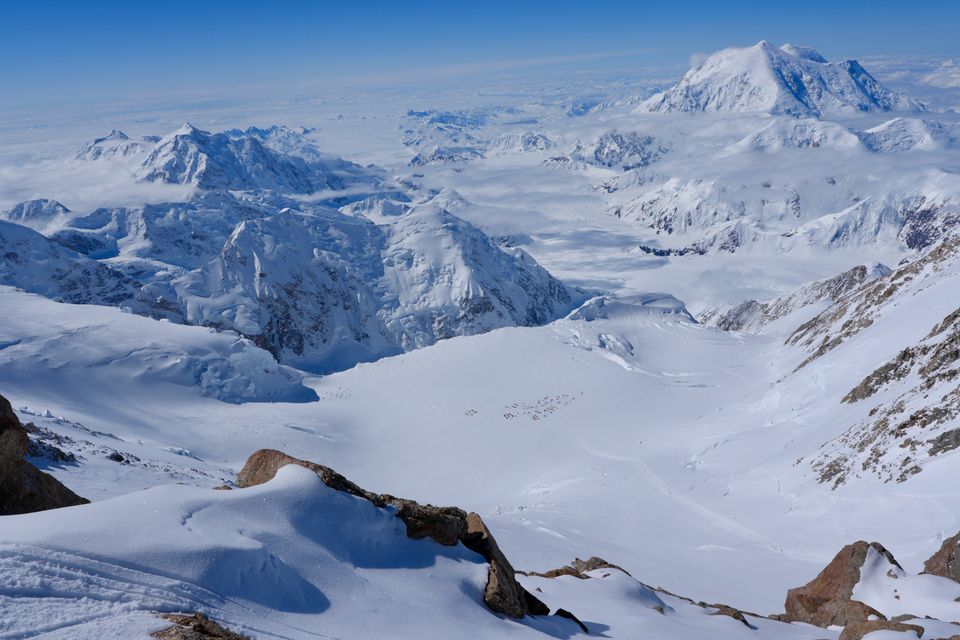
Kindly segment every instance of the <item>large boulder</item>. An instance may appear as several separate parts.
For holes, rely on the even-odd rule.
[[[930,574],[947,578],[960,582],[960,559],[958,559],[958,553],[960,553],[960,533],[944,540],[940,549],[931,556],[924,564],[924,573]]]
[[[69,506],[88,503],[89,501],[77,495],[52,476],[41,471],[25,460],[29,445],[28,435],[7,399],[0,395],[0,516],[28,513]]]
[[[913,632],[917,638],[921,638],[924,632],[924,627],[916,625],[884,620],[866,620],[862,621],[852,622],[845,627],[839,636],[839,640],[861,640],[866,636],[876,631]]]
[[[799,621],[822,627],[834,625],[843,626],[870,619],[885,620],[885,616],[866,604],[852,599],[853,590],[860,579],[860,571],[863,566],[870,548],[883,555],[893,565],[900,567],[891,553],[878,543],[859,541],[844,547],[818,576],[804,586],[789,590],[785,602],[785,615],[781,618],[786,621]]]
[[[466,512],[456,507],[438,507],[431,505],[422,505],[412,500],[371,492],[363,489],[329,467],[312,462],[298,459],[276,450],[262,449],[252,454],[237,477],[237,485],[242,488],[264,483],[272,479],[281,467],[292,464],[310,469],[329,487],[367,500],[379,507],[393,507],[396,516],[405,523],[408,536],[415,539],[430,538],[443,545],[451,546],[459,543],[482,556],[489,563],[488,578],[484,594],[484,602],[493,611],[517,618],[527,615],[549,615],[549,608],[526,590],[517,582],[514,569],[500,549],[492,535],[478,514]]]
[[[460,539],[465,546],[484,557],[489,564],[488,577],[484,595],[484,600],[490,608],[514,617],[521,617],[526,614],[541,615],[549,614],[549,608],[522,587],[515,578],[517,573],[499,547],[496,541],[479,515],[472,512],[467,515],[465,520],[466,528]]]

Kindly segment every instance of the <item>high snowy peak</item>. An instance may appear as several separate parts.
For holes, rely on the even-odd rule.
[[[687,72],[678,84],[646,101],[642,108],[657,112],[697,112],[702,111],[725,112],[761,112],[820,118],[831,112],[913,110],[920,110],[919,103],[885,88],[856,61],[829,62],[813,49],[788,45],[779,49],[765,40],[750,47],[725,49],[710,56],[700,65]]]
[[[327,154],[323,154],[309,137],[313,130],[305,127],[297,127],[293,128],[282,125],[274,125],[264,128],[252,126],[244,130],[238,129],[230,130],[223,132],[232,138],[241,139],[248,137],[257,139],[266,147],[280,154],[303,158],[305,160],[312,161],[329,160],[333,158]]]
[[[140,141],[134,140],[120,130],[114,129],[109,134],[94,139],[86,143],[75,156],[77,160],[97,160],[102,159],[125,158],[140,155],[157,140],[146,136]]]
[[[48,199],[36,199],[20,203],[0,214],[0,218],[22,225],[37,229],[41,229],[65,221],[70,213],[69,209],[56,200]]]
[[[351,187],[371,188],[380,182],[379,173],[340,159],[330,159],[314,152],[305,140],[300,140],[293,154],[290,139],[295,132],[288,130],[280,137],[277,130],[257,130],[236,136],[225,133],[210,133],[187,123],[161,139],[140,166],[136,175],[139,181],[191,184],[203,189],[222,189],[243,190],[268,189],[283,193],[309,194],[325,190],[341,190]]]

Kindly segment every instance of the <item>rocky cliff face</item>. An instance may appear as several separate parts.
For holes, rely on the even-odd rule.
[[[39,470],[23,458],[28,454],[29,437],[8,400],[0,395],[0,516],[28,513],[88,503],[87,500],[75,494],[52,476]]]
[[[726,331],[745,331],[753,333],[759,333],[769,324],[805,308],[823,303],[830,304],[858,288],[865,282],[890,273],[890,269],[879,263],[871,267],[860,265],[836,276],[806,285],[786,295],[764,302],[749,300],[726,310],[713,310],[702,316],[701,321]]]

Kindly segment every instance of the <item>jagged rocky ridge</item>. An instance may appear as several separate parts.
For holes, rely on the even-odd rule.
[[[769,301],[762,302],[752,299],[725,310],[710,310],[701,315],[699,320],[725,331],[744,331],[754,333],[762,332],[767,325],[804,309],[824,303],[833,303],[848,293],[858,288],[865,282],[890,273],[890,269],[881,263],[870,267],[860,265],[836,276],[806,285],[788,294]]]
[[[787,344],[801,347],[806,354],[797,368],[802,369],[879,323],[896,323],[910,304],[931,304],[943,307],[943,316],[930,327],[920,327],[911,319],[910,333],[923,331],[894,357],[869,373],[842,398],[844,403],[870,406],[869,413],[839,436],[823,445],[818,453],[808,459],[821,481],[830,483],[836,488],[851,478],[868,472],[886,481],[903,481],[921,470],[926,462],[960,447],[960,433],[956,428],[956,419],[960,416],[959,361],[960,311],[953,306],[951,285],[960,266],[960,238],[952,236],[895,271],[863,284],[799,327],[787,340]]]
[[[27,431],[21,423],[6,397],[0,396],[0,516],[29,513],[70,506],[84,504],[89,501],[75,494],[51,475],[43,472],[35,467],[24,457],[28,455],[30,443]]]

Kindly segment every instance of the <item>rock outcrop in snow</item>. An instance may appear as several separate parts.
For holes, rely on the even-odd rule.
[[[514,570],[479,515],[467,512],[455,507],[436,507],[384,494],[377,494],[362,489],[328,467],[311,462],[300,460],[276,450],[259,450],[252,455],[238,475],[237,484],[241,487],[255,486],[271,480],[280,468],[287,465],[297,465],[311,470],[329,487],[369,501],[379,508],[392,507],[396,516],[405,523],[408,537],[416,539],[429,538],[443,545],[452,546],[459,543],[483,557],[489,564],[487,581],[483,595],[484,601],[491,610],[516,618],[528,615],[547,615],[551,610],[517,582]]]
[[[701,64],[691,69],[674,87],[649,99],[643,106],[647,110],[661,112],[684,111],[757,112],[819,118],[831,112],[844,111],[871,111],[918,110],[920,105],[905,96],[886,89],[856,61],[830,62],[811,49],[786,45],[779,49],[765,40],[751,47],[725,49],[710,56]]]
[[[869,550],[873,549],[888,561],[891,566],[901,567],[892,556],[881,544],[858,541],[843,548],[819,575],[807,584],[789,591],[785,603],[785,620],[804,622],[821,627],[844,626],[874,618],[886,618],[879,611],[853,598],[854,589],[861,580],[861,570],[868,561]]]
[[[52,476],[41,471],[24,459],[28,452],[29,439],[28,435],[6,397],[0,396],[0,516],[29,513],[89,503],[89,501],[77,495]]]
[[[151,637],[161,640],[249,640],[249,636],[243,636],[227,629],[203,615],[195,613],[190,615],[180,614],[161,614],[161,618],[174,624],[166,628],[152,633]]]
[[[951,579],[956,582],[960,582],[960,533],[959,533],[945,539],[940,548],[928,559],[924,562],[924,573]]]

